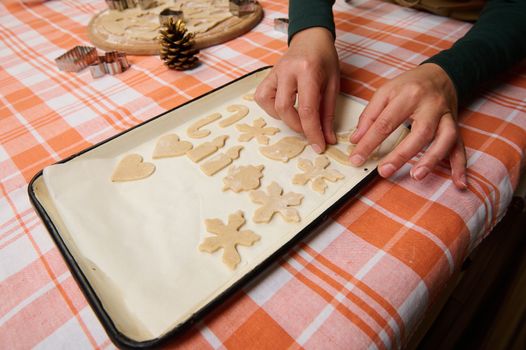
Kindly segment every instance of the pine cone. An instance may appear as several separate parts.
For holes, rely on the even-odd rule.
[[[194,42],[192,33],[188,33],[184,22],[180,19],[176,21],[172,18],[169,19],[160,31],[160,57],[169,68],[179,70],[185,70],[194,68],[198,62],[198,58],[196,55],[199,51],[193,48]]]

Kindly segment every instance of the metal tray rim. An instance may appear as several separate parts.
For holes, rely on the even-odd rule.
[[[378,174],[375,168],[354,187],[334,203],[318,217],[306,226],[285,244],[269,256],[262,262],[233,284],[221,294],[187,319],[162,336],[147,341],[136,341],[128,337],[119,331],[103,306],[100,300],[63,240],[58,230],[36,196],[34,189],[34,183],[44,174],[42,169],[30,180],[28,187],[28,194],[31,202],[43,222],[66,262],[81,290],[99,319],[108,335],[115,345],[121,348],[144,349],[159,346],[163,343],[173,340],[176,335],[180,335],[186,330],[206,316],[210,311],[224,302],[252,280],[288,251],[293,246],[313,232],[315,228],[321,225],[333,213],[358,192]],[[266,66],[255,70],[236,79],[147,120],[68,157],[55,163],[59,164],[67,162],[108,142],[188,104],[196,101],[225,87],[259,72],[267,69],[273,66]]]

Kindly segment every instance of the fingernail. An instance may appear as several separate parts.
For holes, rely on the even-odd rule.
[[[430,171],[429,168],[428,168],[424,166],[419,166],[421,167],[418,167],[413,171],[411,173],[412,178],[418,181],[422,180]]]
[[[315,144],[311,144],[311,148],[317,153],[320,154],[322,151],[321,147],[319,145]]]
[[[350,158],[350,162],[355,166],[361,166],[364,162],[364,158],[362,156],[358,155],[354,155]]]
[[[379,168],[379,172],[382,177],[390,177],[396,170],[395,166],[389,163],[384,165],[383,165]]]

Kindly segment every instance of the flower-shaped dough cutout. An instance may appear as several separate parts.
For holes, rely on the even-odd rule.
[[[271,136],[279,132],[281,129],[274,127],[266,127],[267,124],[263,118],[259,118],[253,121],[252,126],[247,124],[239,124],[235,126],[241,133],[237,141],[247,142],[255,138],[259,144],[268,145],[269,139],[269,135]]]
[[[233,166],[228,169],[228,174],[223,180],[224,186],[223,191],[230,189],[235,192],[238,193],[242,191],[245,191],[257,189],[260,185],[260,180],[263,176],[264,165],[249,165],[247,166],[241,166],[237,167]]]
[[[260,239],[260,236],[249,230],[240,231],[241,226],[245,224],[246,221],[241,210],[229,215],[228,224],[225,225],[220,219],[205,219],[205,225],[208,232],[215,234],[215,236],[205,238],[205,239],[199,246],[199,250],[205,252],[212,253],[222,248],[223,250],[223,262],[231,269],[235,269],[241,260],[241,258],[236,248],[237,245],[247,246],[251,246]]]
[[[327,187],[326,181],[335,182],[344,178],[344,175],[335,169],[326,169],[330,164],[329,159],[323,155],[319,155],[314,161],[314,163],[309,160],[303,159],[299,159],[298,164],[298,168],[301,169],[304,173],[294,175],[292,182],[295,184],[304,185],[311,181],[311,186],[314,191],[324,194]]]
[[[275,213],[279,213],[285,221],[291,223],[300,221],[300,217],[297,209],[291,207],[300,205],[303,199],[303,195],[293,192],[283,193],[283,189],[276,182],[272,182],[267,188],[267,192],[260,190],[250,192],[250,197],[253,202],[262,205],[254,212],[253,221],[257,223],[269,223]]]

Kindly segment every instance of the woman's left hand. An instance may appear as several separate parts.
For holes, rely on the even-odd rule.
[[[412,121],[411,132],[398,146],[381,160],[379,166],[379,174],[385,178],[390,177],[402,166],[424,149],[424,154],[411,169],[411,177],[416,180],[423,180],[439,162],[449,156],[452,172],[452,179],[458,189],[467,189],[465,149],[457,127],[457,95],[452,81],[442,68],[432,63],[426,63],[393,79],[378,89],[362,113],[356,130],[351,137],[351,142],[357,144],[351,155],[351,163],[357,166],[362,165],[372,152],[401,124],[408,119]]]

